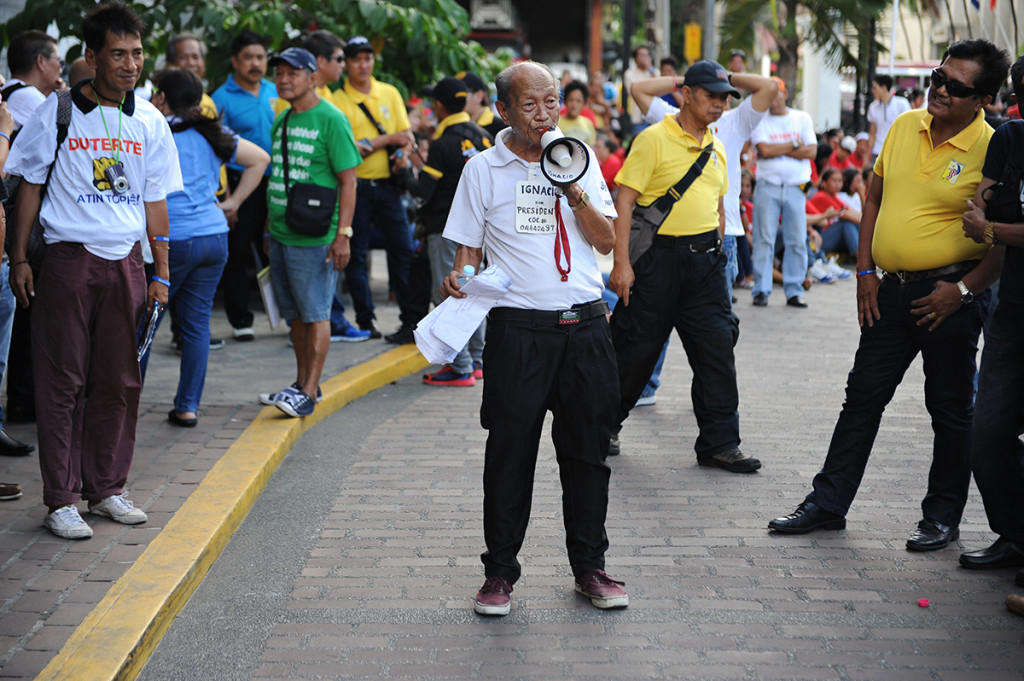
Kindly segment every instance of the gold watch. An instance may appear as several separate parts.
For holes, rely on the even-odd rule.
[[[351,239],[354,234],[352,226],[348,226],[338,229],[339,233]]]
[[[584,190],[581,194],[580,200],[575,206],[569,205],[573,212],[577,212],[585,208],[590,202],[588,194]]]

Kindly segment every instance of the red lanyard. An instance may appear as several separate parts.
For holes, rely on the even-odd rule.
[[[560,199],[556,196],[555,214],[556,212],[557,231],[555,239],[554,254],[556,265],[561,276],[561,281],[564,282],[568,281],[568,276],[571,270],[571,257],[569,241],[567,233],[561,213],[560,206]],[[564,250],[565,256],[565,267],[563,270],[562,261],[562,250]]]

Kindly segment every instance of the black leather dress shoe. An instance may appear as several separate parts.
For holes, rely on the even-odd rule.
[[[168,420],[172,423],[180,427],[187,428],[191,428],[196,426],[198,422],[197,417],[189,418],[183,418],[179,416],[175,409],[171,409],[168,414]]]
[[[986,549],[961,554],[959,560],[961,566],[970,569],[980,570],[1024,567],[1024,550],[1006,538],[1001,537]]]
[[[906,546],[909,551],[929,551],[944,548],[959,538],[959,527],[949,527],[935,521],[924,519],[919,522],[916,530],[907,541]]]
[[[763,307],[768,305],[768,296],[763,293],[759,293],[753,297],[752,305],[759,306]]]
[[[0,427],[0,455],[18,457],[27,455],[35,450],[34,445],[23,443],[10,437],[6,430]]]
[[[801,308],[807,308],[808,306],[801,296],[793,296],[787,299],[787,305],[792,307]]]
[[[803,501],[792,514],[772,520],[768,525],[769,529],[776,532],[790,534],[804,534],[818,529],[831,530],[841,530],[846,528],[846,517],[826,511],[810,501]]]

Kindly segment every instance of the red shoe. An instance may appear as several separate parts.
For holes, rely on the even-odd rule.
[[[482,380],[484,377],[482,365],[482,362],[474,361],[473,366],[473,377],[477,380]]]
[[[510,594],[514,588],[502,577],[493,577],[487,579],[476,596],[474,607],[475,612],[482,615],[505,616],[510,612]]]
[[[431,385],[462,387],[470,387],[475,386],[476,380],[472,372],[463,374],[458,373],[451,369],[451,367],[447,365],[433,374],[428,374],[423,376],[423,383]]]
[[[595,570],[588,573],[581,578],[577,579],[575,588],[577,592],[589,598],[594,606],[601,609],[618,608],[628,607],[628,596],[623,588],[624,583],[612,579],[602,570]]]

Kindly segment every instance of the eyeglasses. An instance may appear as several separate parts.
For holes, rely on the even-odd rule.
[[[977,89],[963,84],[957,81],[949,79],[942,71],[936,69],[931,72],[931,86],[934,88],[939,88],[944,86],[949,95],[960,98],[965,98],[977,95]]]

